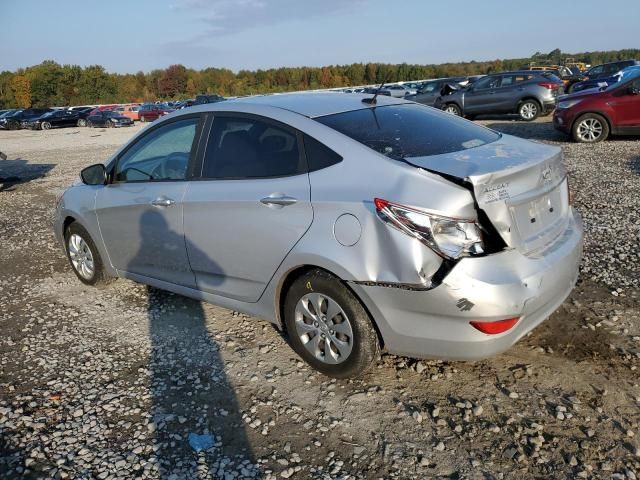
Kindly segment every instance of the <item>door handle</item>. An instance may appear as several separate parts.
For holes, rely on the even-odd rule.
[[[176,203],[175,202],[175,201],[169,198],[165,197],[159,197],[151,202],[151,205],[156,206],[163,207],[167,207],[171,206]]]
[[[281,195],[275,196],[268,196],[261,199],[260,202],[265,205],[270,206],[277,206],[282,207],[294,204],[298,201],[296,198],[285,195]]]

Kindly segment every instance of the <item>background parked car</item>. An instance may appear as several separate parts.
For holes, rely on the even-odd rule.
[[[85,126],[88,112],[61,110],[55,110],[44,114],[36,118],[26,122],[25,128],[28,128],[38,130],[47,130],[53,128],[68,127],[81,126]]]
[[[445,78],[424,82],[415,95],[408,95],[406,99],[427,105],[432,106],[437,98],[441,95],[441,90],[445,85],[450,84],[458,85],[467,79],[467,77],[451,77],[449,78]]]
[[[608,78],[614,75],[614,74],[627,67],[635,65],[640,65],[640,61],[636,60],[623,60],[625,61],[620,61],[597,65],[590,68],[582,75],[577,77],[575,82],[603,78]]]
[[[614,83],[602,91],[588,90],[564,96],[558,103],[553,119],[554,128],[571,135],[577,142],[594,143],[606,139],[610,133],[620,135],[640,135],[640,69],[634,69],[626,73],[619,82]]]
[[[139,112],[141,108],[139,104],[132,104],[130,105],[124,105],[116,108],[114,111],[121,115],[129,118],[133,120],[139,120]]]
[[[410,94],[414,94],[417,92],[414,90],[410,90],[401,85],[386,85],[382,88],[390,93],[388,95],[397,98],[403,98]]]
[[[225,100],[225,98],[219,95],[213,94],[206,94],[201,95],[197,95],[194,104],[197,105],[203,104],[214,103]]]
[[[635,70],[640,70],[640,65],[634,65],[625,68],[612,76],[611,77],[603,78],[590,79],[575,83],[569,88],[569,93],[573,93],[589,89],[594,88],[606,87],[610,85],[618,82],[622,77],[625,72],[629,72]]]
[[[51,108],[27,108],[29,109],[17,110],[2,118],[0,118],[0,128],[10,130],[22,128],[23,122],[28,122],[48,112],[53,111]]]
[[[438,97],[434,105],[452,114],[472,117],[479,114],[499,114],[518,113],[523,120],[530,121],[545,113],[552,111],[555,107],[556,99],[564,90],[564,85],[560,79],[551,73],[543,71],[530,71],[526,70],[487,75],[465,89],[454,92],[449,95]]]
[[[152,121],[171,112],[175,110],[165,105],[151,104],[146,104],[141,106],[138,112],[140,122]]]
[[[110,127],[133,126],[133,120],[114,111],[99,111],[87,117],[87,127]]]

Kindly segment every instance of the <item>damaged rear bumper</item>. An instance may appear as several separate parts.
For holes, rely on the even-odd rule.
[[[383,338],[386,350],[392,353],[416,357],[428,357],[458,360],[474,360],[488,357],[506,350],[549,316],[564,302],[576,283],[579,264],[582,256],[583,236],[582,221],[573,210],[568,227],[558,240],[539,257],[528,257],[514,249],[478,258],[465,258],[460,260],[439,286],[431,290],[421,291],[349,282],[350,286],[362,300],[375,320]],[[515,317],[520,317],[515,326],[506,332],[494,335],[482,333],[471,326],[470,321],[490,322]]]

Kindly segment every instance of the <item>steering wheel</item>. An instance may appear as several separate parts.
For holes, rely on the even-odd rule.
[[[188,160],[188,154],[175,152],[171,154],[163,159],[153,170],[152,173],[154,179],[173,179],[175,180],[184,179],[186,175],[186,171]]]

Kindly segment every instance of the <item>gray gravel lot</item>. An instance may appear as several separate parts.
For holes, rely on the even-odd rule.
[[[87,288],[74,277],[49,228],[55,195],[76,179],[81,167],[100,161],[140,128],[0,132],[0,148],[9,158],[0,162],[0,432],[0,478],[164,478],[321,478],[445,478],[449,479],[572,478],[636,479],[640,474],[640,259],[640,142],[636,139],[616,139],[593,146],[569,143],[545,118],[530,124],[502,119],[480,121],[496,130],[562,146],[574,193],[574,203],[583,216],[586,230],[585,256],[579,285],[562,307],[546,322],[504,355],[475,363],[416,360],[384,355],[374,371],[358,381],[332,381],[307,368],[268,322],[122,280],[101,289]],[[212,435],[214,445],[197,453],[188,444],[189,433]]]

